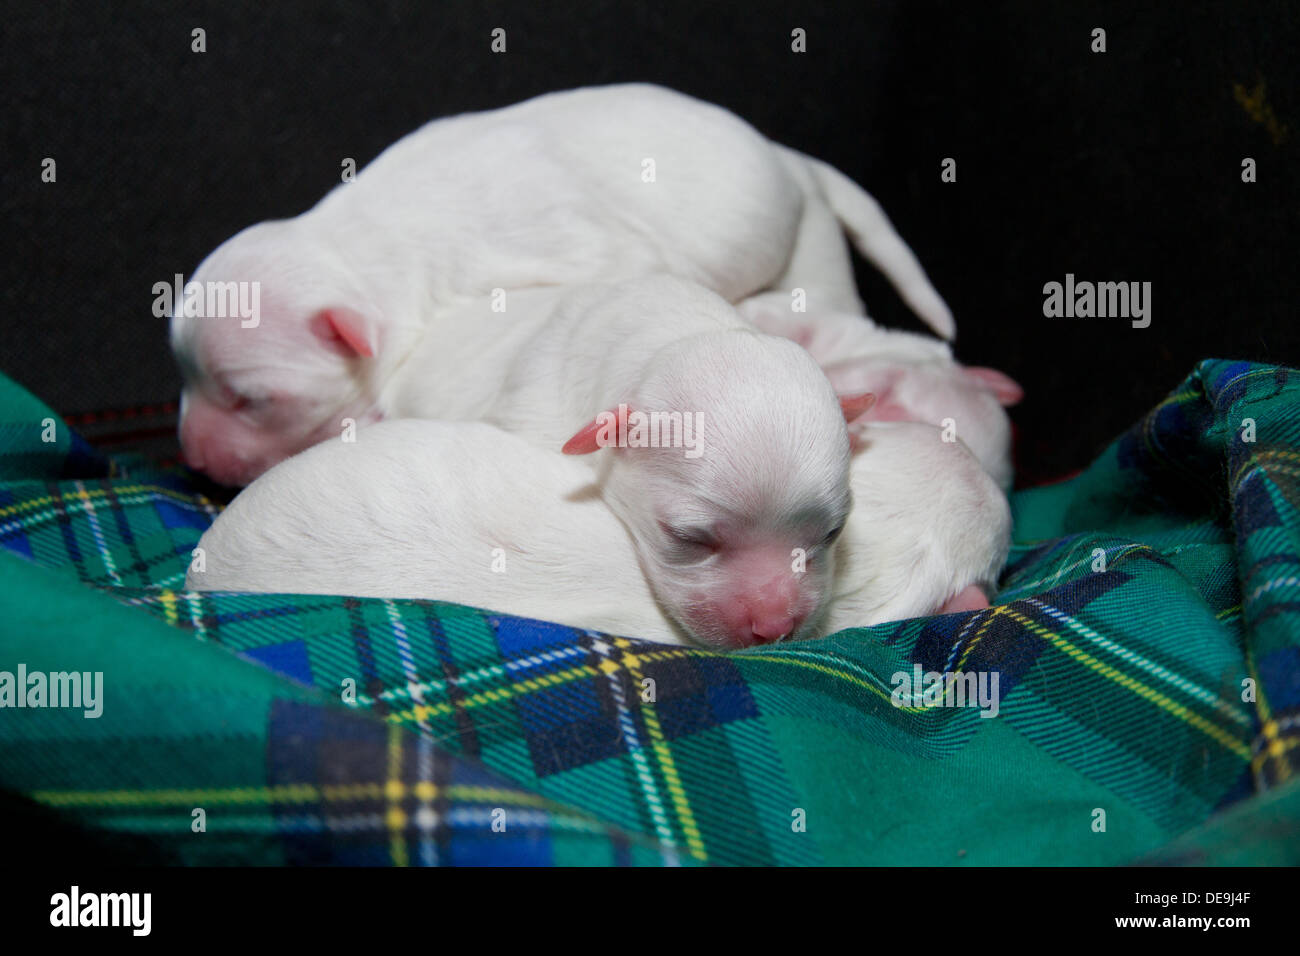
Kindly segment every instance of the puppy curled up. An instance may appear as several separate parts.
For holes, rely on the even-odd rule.
[[[183,375],[180,434],[187,463],[222,484],[243,485],[286,456],[335,435],[342,417],[365,423],[402,414],[381,398],[423,335],[445,340],[462,330],[451,317],[460,306],[494,292],[611,281],[663,273],[691,281],[732,302],[768,288],[804,288],[814,306],[861,312],[843,230],[939,335],[954,335],[952,315],[876,202],[838,170],[769,141],[742,119],[717,106],[654,85],[626,84],[550,93],[506,108],[436,120],[395,142],[355,176],[298,217],[255,224],[224,242],[200,263],[188,286],[207,293],[172,303],[170,341]],[[257,314],[238,318],[207,315],[201,307],[217,290],[257,289]]]
[[[396,420],[361,429],[352,443],[334,439],[279,464],[240,494],[201,538],[205,570],[190,570],[185,586],[192,590],[327,594],[443,600],[661,643],[735,647],[688,632],[666,613],[649,588],[627,530],[602,501],[585,464],[484,423]],[[871,423],[860,430],[852,467],[853,509],[833,548],[837,561],[826,609],[801,636],[813,637],[887,621],[987,605],[1007,553],[1011,520],[1005,497],[961,442],[944,442],[940,430],[922,423]],[[723,560],[713,553],[700,563]]]

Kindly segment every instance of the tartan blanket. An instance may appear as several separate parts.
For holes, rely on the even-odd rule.
[[[816,641],[724,654],[650,644],[438,602],[180,591],[192,548],[221,506],[184,470],[96,452],[53,412],[8,379],[0,379],[0,779],[8,825],[65,825],[109,848],[129,839],[135,858],[191,864],[943,864],[1300,863],[1300,373],[1285,368],[1209,359],[1077,477],[1013,495],[1015,542],[992,609],[853,629]],[[957,671],[998,677],[998,715],[896,693],[901,675]],[[103,677],[93,705],[51,707],[58,673]]]

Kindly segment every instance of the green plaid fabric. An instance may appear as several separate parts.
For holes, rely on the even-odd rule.
[[[0,708],[0,788],[39,812],[100,835],[135,837],[167,859],[188,863],[857,864],[1109,864],[1135,862],[1300,862],[1300,840],[1243,841],[1254,825],[1296,835],[1300,727],[1300,376],[1285,368],[1209,360],[1077,478],[1015,495],[1016,543],[994,608],[843,632],[817,641],[724,654],[655,645],[437,602],[182,592],[191,549],[219,509],[183,472],[95,454],[42,404],[6,381],[0,393],[0,672],[103,671],[102,716],[66,708]],[[919,669],[997,675],[1001,700],[997,717],[895,695],[896,675]]]

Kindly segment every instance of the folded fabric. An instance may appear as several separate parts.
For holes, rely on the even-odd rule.
[[[438,602],[182,592],[190,552],[219,509],[183,469],[161,469],[133,456],[102,457],[15,383],[0,380],[0,560],[0,786],[21,815],[157,859],[189,863],[1063,864],[1300,862],[1300,841],[1238,842],[1222,838],[1262,820],[1276,833],[1298,833],[1294,786],[1300,757],[1300,373],[1284,368],[1210,360],[1075,479],[1014,495],[1015,545],[993,608],[842,632],[824,639],[726,654],[655,645]],[[35,679],[51,704],[58,673],[103,674],[98,717],[84,707],[13,706]],[[922,693],[943,673],[970,675],[947,693]]]

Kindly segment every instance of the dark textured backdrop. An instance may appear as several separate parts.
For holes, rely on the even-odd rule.
[[[1016,411],[1022,484],[1076,469],[1208,355],[1300,363],[1295,307],[1298,291],[1300,6],[1294,3],[1134,4],[677,2],[568,4],[463,2],[361,4],[331,1],[293,3],[8,3],[0,19],[6,255],[0,261],[3,369],[66,413],[171,400],[180,385],[166,346],[165,322],[151,316],[152,283],[192,269],[209,249],[248,223],[302,212],[337,182],[343,156],[365,163],[389,143],[433,116],[503,105],[546,90],[627,80],[652,80],[721,103],[780,140],[839,165],[880,199],[958,317],[960,358],[1005,369],[1027,386],[1028,400]],[[1152,281],[1153,324],[1139,331],[1120,320],[1044,319],[1041,286],[1069,272],[1082,279]],[[864,268],[860,277],[871,312],[885,324],[919,328],[881,278]],[[1235,83],[1252,92],[1262,82],[1274,129],[1234,96]],[[488,34],[498,25],[507,29],[509,52],[492,55]],[[1239,163],[1247,155],[1258,160],[1258,183],[1242,184]],[[46,155],[58,160],[58,183],[42,184],[39,164]],[[958,183],[940,182],[940,160],[958,159]],[[1090,30],[1107,29],[1108,53],[1090,53]],[[807,29],[808,53],[790,52],[790,29]],[[207,53],[190,53],[190,29],[207,30]]]

